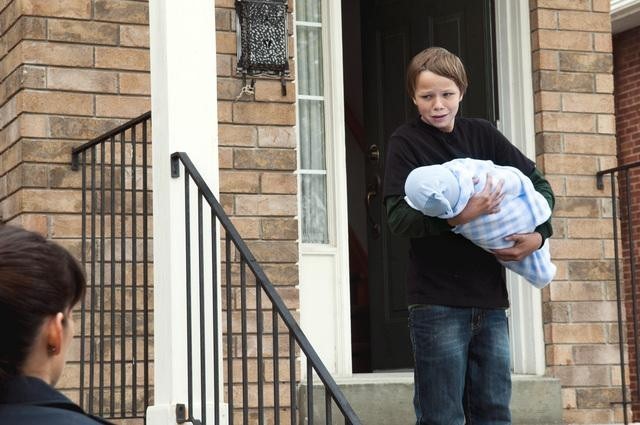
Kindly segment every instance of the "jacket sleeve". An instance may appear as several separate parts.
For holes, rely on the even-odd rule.
[[[444,219],[429,217],[410,207],[401,195],[392,195],[386,197],[384,201],[386,209],[388,226],[393,234],[403,237],[416,238],[440,234],[450,231],[451,227]]]
[[[549,204],[552,211],[555,205],[555,199],[553,191],[549,183],[538,169],[536,167],[529,176],[530,180],[531,180],[536,191],[542,194]],[[535,231],[541,234],[542,238],[542,245],[546,239],[552,236],[553,230],[551,222],[551,218],[545,222],[536,227]]]

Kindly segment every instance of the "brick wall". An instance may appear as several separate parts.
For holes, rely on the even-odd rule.
[[[0,1],[0,27],[2,34],[0,76],[1,127],[0,134],[0,150],[3,160],[0,166],[0,213],[4,221],[21,224],[56,239],[78,253],[77,236],[79,227],[73,225],[79,206],[78,175],[69,171],[70,149],[88,140],[149,109],[148,7],[146,1],[92,0],[61,0]]]
[[[531,17],[537,161],[551,182],[557,198],[554,214],[554,236],[551,246],[553,259],[558,266],[557,280],[543,291],[544,332],[545,336],[548,374],[560,378],[562,387],[565,423],[610,423],[623,421],[620,406],[611,404],[621,401],[619,359],[616,314],[611,213],[608,187],[603,191],[596,190],[595,179],[596,171],[616,166],[615,118],[614,114],[611,34],[608,0],[531,0]]]
[[[67,247],[80,258],[80,173],[70,171],[70,152],[72,148],[150,109],[148,0],[0,0],[0,212],[2,220],[36,230]],[[287,82],[287,95],[282,97],[279,80],[260,78],[256,80],[255,95],[237,99],[242,83],[235,73],[236,53],[234,0],[216,0],[221,202],[290,308],[298,309],[298,246],[295,112],[295,88],[290,77]],[[72,361],[59,384],[77,400],[78,367]],[[241,362],[235,360],[236,405],[241,407]],[[281,394],[288,394],[288,362],[281,365]],[[255,361],[249,364],[249,382],[257,383]],[[233,309],[240,308],[240,291],[236,287],[232,296]],[[241,354],[240,337],[234,337],[234,358]],[[249,352],[255,352],[256,337],[249,335]],[[292,57],[295,47],[291,33],[289,49]],[[263,345],[270,349],[271,343],[267,334]],[[285,333],[283,350],[288,350]],[[72,353],[72,360],[78,360],[78,353]],[[286,396],[280,404],[286,409]],[[249,405],[256,406],[254,396]],[[256,418],[253,410],[250,421]]]
[[[148,7],[147,0],[2,0],[0,4],[0,218],[4,221],[37,231],[70,249],[77,257],[81,258],[81,174],[70,170],[71,149],[150,109]],[[65,372],[57,386],[74,399],[78,400],[79,365],[79,345],[77,337]]]
[[[614,36],[613,41],[616,97],[616,121],[618,141],[618,158],[620,165],[627,164],[640,161],[640,149],[638,148],[640,139],[640,130],[638,126],[638,109],[640,105],[640,89],[637,85],[638,75],[640,71],[640,28],[637,27]],[[637,353],[634,347],[633,316],[630,257],[631,258],[628,230],[632,231],[634,255],[640,252],[640,231],[638,218],[640,211],[640,187],[637,182],[640,177],[640,169],[629,170],[629,179],[632,183],[630,190],[633,201],[629,206],[631,210],[631,224],[626,214],[622,216],[621,230],[623,237],[623,248],[622,253],[624,260],[623,268],[624,272],[626,307],[626,316],[628,324],[626,331],[629,353],[630,391],[634,406],[634,420],[638,421],[640,417],[640,408],[637,394],[638,388],[638,377],[636,367]],[[626,211],[628,201],[626,195],[627,183],[624,172],[619,180],[621,199],[621,211]]]
[[[216,20],[220,163],[220,182],[221,202],[267,274],[290,309],[298,310],[298,270],[297,175],[296,134],[294,128],[296,120],[294,75],[286,83],[287,96],[282,96],[280,79],[256,78],[254,96],[245,95],[238,100],[243,81],[236,76],[236,18],[233,0],[216,0]],[[241,360],[234,360],[235,404],[241,407]],[[288,395],[288,362],[280,365],[280,393]],[[249,381],[253,387],[257,381],[255,359],[249,363]],[[272,397],[266,394],[266,420],[273,416]],[[295,46],[291,32],[289,41],[290,69],[294,69],[293,56]],[[241,301],[239,288],[234,288],[233,307],[239,310]],[[272,361],[266,359],[267,382],[272,382]],[[240,337],[234,340],[235,358],[241,355]],[[249,336],[249,351],[255,353],[256,335]],[[267,347],[273,343],[268,331],[263,344]],[[281,338],[281,349],[286,353],[288,346],[285,338]],[[251,410],[249,422],[257,421],[256,410]],[[238,410],[233,422],[241,423],[242,416]],[[252,408],[257,407],[257,400],[253,397],[249,403]],[[285,408],[281,414],[287,419],[290,413],[282,403]],[[289,13],[289,28],[292,32],[292,17]],[[250,326],[249,333],[255,334],[255,327]],[[289,12],[294,5],[289,1]]]

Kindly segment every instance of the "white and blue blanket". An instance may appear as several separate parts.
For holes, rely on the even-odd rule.
[[[460,194],[456,205],[448,205],[445,213],[437,216],[444,219],[452,218],[462,211],[473,194],[484,189],[487,174],[491,175],[494,186],[500,180],[504,181],[502,192],[505,195],[500,205],[500,212],[483,215],[465,224],[454,227],[452,231],[463,236],[487,251],[511,247],[515,243],[504,239],[509,235],[533,232],[537,226],[547,221],[551,215],[549,204],[543,196],[535,190],[530,179],[519,170],[513,167],[496,165],[489,161],[461,158],[441,164],[453,173],[459,184]],[[542,247],[520,261],[499,262],[506,267],[522,276],[538,289],[548,285],[555,275],[556,266],[551,262],[548,239]],[[405,185],[406,201],[413,208],[425,212],[419,205],[424,204],[426,198],[424,180],[421,176],[427,176],[426,167],[419,167],[411,172]],[[441,202],[448,202],[443,197]]]

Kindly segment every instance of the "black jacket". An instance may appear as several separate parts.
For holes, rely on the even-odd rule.
[[[17,376],[0,383],[0,424],[38,425],[42,424],[51,425],[87,425],[110,424],[99,418],[88,415],[78,406],[62,394],[38,378],[22,376]]]

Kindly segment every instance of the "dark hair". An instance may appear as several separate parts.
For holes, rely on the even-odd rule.
[[[430,47],[415,55],[410,62],[407,68],[407,90],[410,97],[414,99],[417,78],[421,72],[428,71],[451,80],[456,84],[462,94],[464,94],[468,86],[468,78],[463,64],[459,57],[445,49],[440,47]]]
[[[0,225],[0,381],[10,376],[20,374],[23,364],[31,350],[38,331],[46,317],[65,311],[74,306],[83,297],[86,283],[84,275],[78,263],[67,250],[36,233],[8,225]]]

